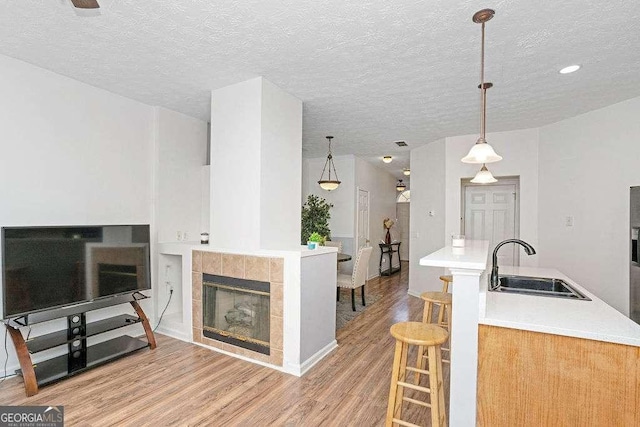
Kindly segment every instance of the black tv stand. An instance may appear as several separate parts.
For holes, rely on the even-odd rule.
[[[142,299],[142,294],[123,295],[91,304],[91,303],[29,315],[7,321],[6,326],[14,344],[21,368],[15,372],[23,376],[26,395],[31,396],[37,394],[40,387],[53,383],[125,356],[147,347],[155,350],[156,342],[149,321],[137,300]],[[67,329],[50,333],[25,340],[19,327],[67,316]],[[125,335],[90,346],[87,345],[87,338],[137,323],[143,325],[147,341]],[[86,312],[108,306],[128,303],[135,309],[136,316],[125,314],[89,323],[86,322]],[[31,358],[32,354],[64,345],[68,348],[66,354],[33,364]]]

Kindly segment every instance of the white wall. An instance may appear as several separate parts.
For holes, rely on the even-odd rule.
[[[199,241],[200,233],[209,229],[202,226],[202,212],[210,210],[202,205],[203,169],[206,162],[207,140],[207,122],[155,106],[153,119],[155,148],[154,184],[155,200],[154,221],[159,242],[177,241],[179,232],[182,240]],[[172,286],[175,291],[166,310],[164,325],[171,314],[181,315],[182,309],[182,295],[178,285],[181,275],[181,264],[177,257],[158,256],[156,290],[154,294],[155,318],[159,316],[169,300],[169,286]]]
[[[304,159],[303,164],[304,184],[302,195],[302,204],[306,201],[308,195],[313,194],[325,199],[329,203],[334,205],[330,212],[331,216],[329,223],[332,239],[346,241],[355,237],[354,219],[356,186],[355,181],[355,158],[352,154],[347,156],[333,156],[334,164],[341,184],[336,190],[328,191],[321,189],[317,182],[320,178],[327,157]]]
[[[0,225],[37,225],[131,223],[149,223],[151,219],[152,169],[150,128],[152,111],[149,106],[113,94],[4,56],[0,56],[0,143],[2,148],[0,158]]]
[[[201,227],[201,212],[203,211],[201,190],[202,184],[201,177],[203,167],[206,163],[207,123],[203,121],[156,106],[154,113],[157,164],[155,174],[156,205],[155,213],[157,224],[158,241],[163,242],[176,241],[178,232],[187,234],[187,239],[182,240],[199,241],[200,233],[207,230]]]
[[[409,293],[416,296],[428,290],[435,291],[441,290],[441,283],[437,278],[444,273],[444,269],[431,267],[423,267],[419,265],[419,259],[424,256],[439,249],[445,245],[445,184],[446,180],[445,167],[445,140],[442,139],[415,149],[411,150],[410,162],[411,166],[411,187],[410,220],[411,239],[410,246]],[[431,210],[434,216],[428,215]]]
[[[540,213],[539,217],[540,265],[556,267],[623,313],[628,314],[629,300],[629,187],[640,185],[640,98],[633,99],[540,128]],[[565,216],[574,216],[574,227],[565,227]]]
[[[487,140],[504,159],[500,162],[489,164],[488,167],[495,177],[508,176],[520,176],[520,238],[537,248],[538,244],[538,128],[486,134]],[[482,165],[466,164],[459,160],[465,156],[477,139],[477,134],[469,135],[446,138],[446,204],[445,239],[449,239],[451,234],[460,233],[461,202],[461,179],[473,177]],[[538,256],[525,256],[520,256],[520,265],[534,266],[538,265]],[[412,202],[415,193],[412,188]]]
[[[302,102],[266,80],[262,79],[262,120],[260,184],[261,183],[260,197],[261,249],[299,249],[301,229],[301,214],[298,191],[302,184],[301,158],[302,154]]]
[[[87,85],[11,58],[0,55],[0,178],[0,226],[41,225],[64,225],[136,223],[147,224],[152,222],[152,170],[153,164],[152,107]],[[32,336],[65,327],[63,322],[56,321],[34,326]],[[130,308],[121,306],[90,313],[92,317],[107,317],[120,309],[131,312]],[[8,373],[17,366],[13,345],[9,344]],[[148,314],[152,311],[148,301],[143,301],[143,307]],[[138,335],[142,331],[137,328],[126,332]]]
[[[358,188],[369,191],[369,229],[370,245],[374,248],[369,263],[368,277],[371,278],[379,275],[380,250],[378,245],[384,238],[386,232],[383,227],[383,219],[388,218],[395,220],[396,214],[396,203],[397,191],[395,188],[396,181],[395,177],[384,170],[376,167],[370,163],[356,157],[355,160],[355,176],[356,192]],[[353,223],[354,221],[354,238],[357,234],[357,204],[354,199]],[[394,238],[400,238],[399,234],[392,228],[392,232],[394,232]],[[353,198],[357,200],[357,192]],[[398,258],[394,257],[394,264]],[[356,255],[354,247],[353,255]]]

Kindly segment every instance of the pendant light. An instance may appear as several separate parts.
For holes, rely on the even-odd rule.
[[[400,192],[403,192],[405,189],[406,191],[406,184],[404,184],[402,179],[399,179],[398,183],[396,185],[396,190]]]
[[[493,183],[497,182],[497,178],[496,180],[488,169],[487,169],[485,164],[484,163],[481,169],[470,182],[480,184],[484,184]]]
[[[481,90],[481,121],[480,136],[477,141],[466,156],[460,160],[464,163],[481,164],[496,162],[502,160],[501,156],[495,153],[494,149],[486,142],[486,90],[493,86],[491,83],[485,83],[484,78],[484,55],[485,33],[485,23],[494,17],[495,11],[490,9],[484,9],[473,14],[473,22],[482,24],[481,55],[481,73],[480,78],[481,82],[479,86]]]
[[[337,189],[341,182],[338,179],[337,175],[333,161],[331,150],[331,141],[333,138],[333,136],[325,136],[329,144],[329,150],[326,162],[325,163],[320,180],[319,179],[318,183],[323,190],[331,191]],[[324,179],[325,171],[329,170],[327,179]],[[332,168],[333,170],[334,179],[332,179]]]

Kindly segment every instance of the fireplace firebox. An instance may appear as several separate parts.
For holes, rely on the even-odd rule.
[[[202,294],[203,336],[267,355],[270,355],[270,282],[242,279],[203,273]]]

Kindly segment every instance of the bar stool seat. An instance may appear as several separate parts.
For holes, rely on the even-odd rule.
[[[416,424],[410,423],[401,419],[403,401],[431,408],[431,418],[433,426],[447,426],[447,419],[445,409],[441,355],[440,346],[450,337],[446,330],[438,326],[421,322],[401,322],[393,325],[390,330],[391,335],[396,339],[395,353],[394,358],[386,422],[386,426],[390,427],[396,424],[406,426],[416,426]],[[422,358],[422,353],[426,348],[429,358],[435,363],[429,363],[429,370],[407,366],[408,345],[417,345],[420,358]],[[406,371],[413,372],[415,376],[425,374],[429,375],[429,388],[407,382]],[[430,394],[430,402],[404,396],[404,388]]]

